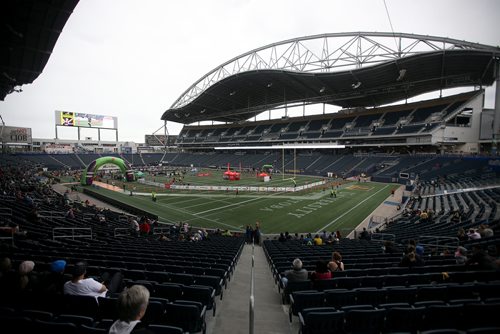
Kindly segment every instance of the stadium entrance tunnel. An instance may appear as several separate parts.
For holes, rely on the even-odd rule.
[[[126,180],[130,182],[135,180],[135,175],[133,170],[125,163],[123,159],[115,157],[102,157],[95,160],[89,164],[82,174],[81,181],[81,185],[92,185],[94,178],[95,173],[105,164],[113,164],[117,166],[121,171],[124,175]]]

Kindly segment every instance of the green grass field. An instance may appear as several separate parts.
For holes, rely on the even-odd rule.
[[[225,229],[243,230],[247,224],[254,225],[256,221],[260,222],[263,233],[295,232],[302,233],[326,230],[331,231],[341,230],[345,234],[355,228],[361,222],[390,195],[392,189],[396,189],[399,185],[368,182],[347,182],[339,186],[336,198],[331,196],[330,189],[321,188],[294,193],[281,193],[231,192],[211,192],[193,191],[187,192],[154,190],[159,194],[157,202],[152,201],[150,193],[153,188],[137,185],[137,192],[143,191],[143,195],[137,194],[133,196],[118,192],[100,188],[96,191],[102,194],[158,215],[162,222],[176,223],[180,221],[187,222],[192,226],[196,226]],[[241,183],[222,181],[220,177],[212,178],[201,178],[205,184],[215,184],[248,185],[248,183]],[[318,181],[318,178],[305,177],[297,177],[297,185],[301,184]],[[290,185],[290,180],[284,181],[275,176],[273,180],[273,187],[282,182],[287,182],[286,186]],[[134,185],[127,184],[128,189]],[[184,182],[190,182],[186,178]]]

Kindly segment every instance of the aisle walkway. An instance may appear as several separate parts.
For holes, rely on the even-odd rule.
[[[245,245],[234,274],[225,293],[222,302],[218,301],[217,315],[213,320],[208,323],[207,333],[212,334],[249,333],[249,307],[251,260],[252,245]],[[262,247],[256,245],[255,250],[255,268],[254,273],[255,279],[254,283],[255,291],[255,312],[254,333],[284,334],[297,333],[299,327],[297,317],[291,326],[288,320],[288,316],[286,312],[288,305],[284,308],[281,302],[281,298],[273,279],[271,272]]]
[[[107,203],[101,201],[93,197],[87,195],[83,193],[76,191],[72,191],[68,194],[70,200],[81,202],[84,202],[88,199],[91,204],[95,205],[100,208],[106,208],[116,212],[123,213],[127,213],[122,210]],[[62,195],[69,189],[65,184],[53,184],[52,187],[53,190]]]

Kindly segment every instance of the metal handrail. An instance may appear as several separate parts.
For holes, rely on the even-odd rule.
[[[423,246],[427,246],[436,248],[436,249],[440,248],[457,247],[459,246],[459,239],[456,237],[435,236],[427,235],[421,235],[423,236],[419,236],[418,243],[419,244]],[[431,241],[435,241],[435,243],[433,242]]]
[[[169,227],[155,227],[154,229],[153,227],[152,234],[155,235],[160,234],[168,232],[170,232],[171,228]]]
[[[40,218],[51,218],[49,219],[58,218],[64,218],[65,216],[65,214],[59,211],[39,211],[38,213]]]
[[[10,231],[11,232],[11,236],[4,236],[0,237],[0,240],[7,240],[11,239],[12,246],[14,246],[14,235],[15,233],[14,228],[10,227],[0,227],[0,230]]]
[[[385,233],[372,233],[371,236],[371,240],[374,241],[381,242],[388,241],[395,241],[396,237],[396,235],[395,234]],[[380,235],[380,239],[379,237]]]
[[[89,238],[92,240],[93,236],[92,235],[92,228],[88,227],[87,228],[67,227],[57,227],[52,229],[53,239],[54,240],[57,238],[66,238],[71,237],[72,241],[76,238]],[[62,231],[65,230],[69,230],[71,231],[71,235],[56,235],[56,231]],[[89,234],[81,234],[75,235],[75,230],[87,230],[91,233]]]
[[[130,234],[131,229],[129,228],[115,228],[114,231],[114,237],[127,236],[131,235]],[[122,234],[120,233],[120,231],[125,231],[128,233]]]

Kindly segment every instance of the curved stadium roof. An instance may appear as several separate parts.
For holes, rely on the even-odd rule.
[[[16,1],[9,0],[0,2],[0,39],[1,43],[0,64],[0,100],[4,100],[7,95],[15,91],[20,91],[21,85],[32,83],[42,72],[50,56],[60,34],[69,17],[78,3],[78,0],[28,0]]]
[[[272,44],[253,50],[232,59],[212,70],[187,89],[162,116],[162,120],[172,121],[185,124],[209,120],[227,122],[236,122],[248,119],[266,110],[302,104],[327,103],[347,108],[383,105],[421,94],[442,89],[476,85],[487,86],[494,82],[496,68],[500,55],[500,48],[481,44],[440,37],[397,33],[380,33],[356,32],[352,33],[338,33],[303,37]]]

